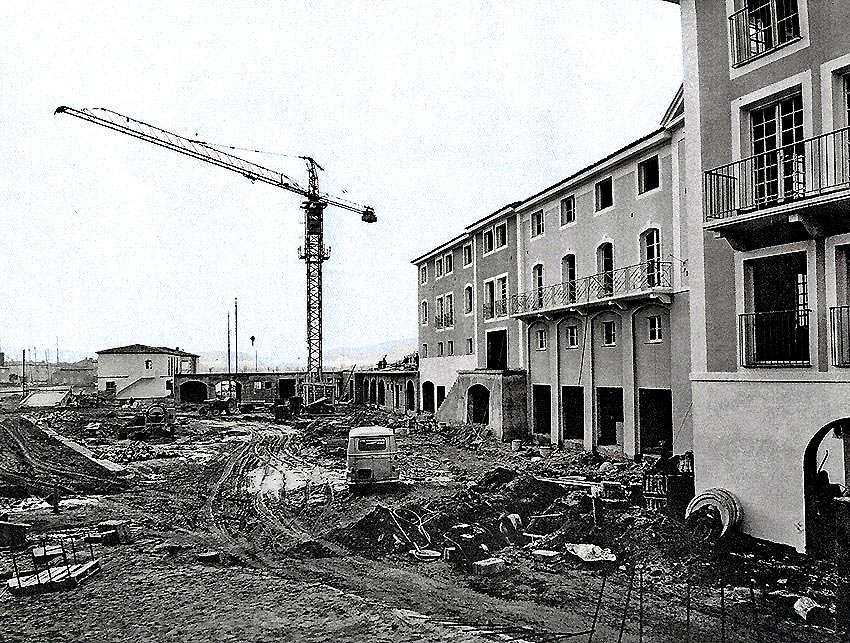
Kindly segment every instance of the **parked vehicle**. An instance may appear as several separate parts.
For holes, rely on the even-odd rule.
[[[397,483],[399,479],[397,447],[393,429],[380,426],[352,428],[349,433],[347,452],[347,482],[350,487],[363,486],[381,483]]]

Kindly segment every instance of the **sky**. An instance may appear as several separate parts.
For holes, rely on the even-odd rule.
[[[56,106],[104,107],[188,137],[266,152],[237,154],[306,183],[306,170],[298,155],[311,155],[322,165],[321,190],[374,208],[379,222],[365,225],[355,213],[329,207],[325,212],[325,242],[333,251],[324,266],[324,349],[337,360],[354,359],[373,344],[413,350],[417,334],[416,271],[409,261],[462,232],[465,226],[509,203],[531,195],[656,128],[683,78],[678,5],[656,0],[600,0],[397,2],[84,2],[2,3],[0,10],[0,223],[0,349],[14,357],[28,347],[53,360],[57,336],[62,359],[80,358],[101,349],[133,343],[172,346],[206,355],[226,350],[228,313],[239,298],[239,352],[253,364],[252,334],[261,366],[304,364],[306,359],[306,268],[296,255],[304,234],[299,196],[66,115],[53,115]]]

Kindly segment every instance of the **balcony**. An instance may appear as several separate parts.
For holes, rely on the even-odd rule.
[[[850,128],[844,128],[715,168],[704,173],[704,217],[707,228],[716,229],[726,237],[726,232],[753,231],[783,220],[788,223],[790,213],[815,214],[828,214],[846,206],[850,199]],[[813,221],[801,221],[811,235]]]
[[[647,297],[662,297],[672,292],[672,262],[650,261],[639,264],[601,273],[575,280],[529,291],[512,297],[511,304],[511,315],[519,317],[529,315],[573,309],[588,305],[610,303],[621,300],[636,299]]]
[[[484,319],[487,320],[496,318],[505,317],[508,315],[508,299],[500,299],[489,303],[484,303],[482,311]]]
[[[850,306],[830,307],[831,343],[832,365],[838,367],[850,367]]]
[[[809,354],[809,325],[810,309],[800,309],[739,314],[739,344],[741,348],[740,362],[743,367],[807,367],[811,365]]]
[[[801,38],[800,21],[796,0],[764,0],[754,6],[747,6],[729,16],[733,67],[739,67],[754,59],[776,50]]]

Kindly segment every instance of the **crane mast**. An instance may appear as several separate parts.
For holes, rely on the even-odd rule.
[[[371,207],[359,205],[319,192],[318,171],[323,169],[309,156],[300,157],[307,162],[308,188],[304,188],[288,176],[220,150],[206,143],[181,136],[106,109],[78,109],[60,105],[54,114],[66,114],[134,137],[240,174],[253,181],[260,181],[296,193],[305,198],[301,206],[304,211],[304,245],[299,250],[299,258],[306,262],[307,284],[307,344],[308,352],[306,385],[303,393],[307,404],[322,394],[322,264],[330,257],[330,248],[325,247],[323,237],[324,209],[329,205],[361,214],[362,221],[373,224],[377,219]]]

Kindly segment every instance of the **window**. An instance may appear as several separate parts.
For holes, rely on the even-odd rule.
[[[503,247],[507,245],[507,227],[506,223],[502,223],[494,227],[495,244],[495,248],[499,248]]]
[[[428,304],[426,300],[421,303],[421,325],[428,325]]]
[[[595,281],[597,289],[597,295],[599,298],[610,297],[613,293],[614,280],[613,265],[613,245],[609,242],[600,245],[597,251],[597,263],[598,277]]]
[[[568,302],[575,302],[577,298],[576,265],[575,254],[564,255],[561,262],[562,274],[562,282],[567,285],[565,294]]]
[[[443,276],[443,258],[438,258],[435,263],[435,275],[437,279]]]
[[[447,352],[449,356],[453,356],[454,354],[454,344],[453,340],[449,340],[447,343]]]
[[[453,294],[450,293],[445,295],[444,325],[447,327],[452,327],[454,322],[453,309]]]
[[[660,187],[660,178],[659,159],[657,155],[638,163],[638,193],[642,194]]]
[[[442,296],[436,298],[435,303],[435,327],[439,329],[445,326],[444,307],[444,300]]]
[[[565,340],[566,348],[578,348],[578,329],[577,325],[569,325],[565,327]]]
[[[357,439],[357,451],[362,452],[379,452],[387,450],[387,445],[386,438],[380,437],[365,437]]]
[[[775,202],[805,191],[805,158],[803,141],[803,110],[802,95],[796,94],[766,107],[755,109],[750,112],[751,120],[751,136],[753,159],[752,164],[753,198],[756,206]]]
[[[540,210],[531,214],[531,237],[536,237],[544,234],[544,210]]]
[[[144,365],[146,370],[152,370],[152,360],[148,359],[144,361]]]
[[[444,256],[444,260],[445,274],[447,275],[453,272],[453,254],[448,254]]]
[[[438,342],[438,346],[437,355],[438,357],[442,357],[444,354],[444,343],[442,342]]]
[[[428,356],[428,347],[427,343],[423,343],[422,345],[421,356],[423,358],[427,358]]]
[[[662,321],[660,316],[647,316],[648,330],[648,341],[652,343],[660,343],[662,340]]]
[[[467,338],[466,341],[466,354],[469,355],[473,354],[474,350],[473,338]]]
[[[845,126],[850,127],[850,74],[844,75],[844,99],[846,114]]]
[[[420,267],[420,284],[426,284],[427,282],[427,277],[428,273],[427,269],[427,265],[424,265]]]
[[[467,285],[464,289],[464,314],[471,314],[473,310],[473,288],[471,285]]]
[[[494,251],[494,242],[493,229],[488,229],[483,234],[483,250],[484,254],[486,254]]]
[[[611,176],[596,183],[595,188],[595,210],[598,212],[610,207],[614,205],[613,194],[613,180]]]
[[[616,346],[616,327],[614,321],[604,321],[602,325],[603,329],[603,346]]]
[[[561,200],[560,205],[560,225],[563,226],[575,221],[575,197],[572,195]]]
[[[464,267],[470,266],[473,262],[472,244],[467,244],[462,247],[462,261]]]
[[[261,391],[263,388],[263,382],[261,381],[255,381],[254,384],[254,390],[257,391]]]
[[[106,392],[115,394],[117,388],[116,386],[116,382],[114,381],[107,381],[105,385],[105,388]]]
[[[485,302],[483,307],[484,319],[490,319],[497,317],[502,317],[507,315],[507,302],[508,298],[507,277],[504,276],[485,282]]]
[[[647,287],[652,288],[657,287],[661,285],[661,257],[660,234],[658,229],[652,228],[643,233],[642,238],[642,253],[645,264],[645,279]]]
[[[541,328],[536,330],[536,350],[541,351],[546,350],[547,345],[546,338],[547,340],[546,330],[545,328]]]
[[[733,58],[733,66],[739,66],[760,55],[771,51],[801,37],[800,21],[797,0],[744,0],[743,7],[730,16],[731,42]]]
[[[266,381],[264,384],[265,389],[271,389],[272,387],[272,382]]]
[[[543,306],[543,300],[544,294],[543,290],[544,284],[544,266],[541,264],[536,264],[532,270],[532,283],[535,290],[535,307],[539,308]]]

